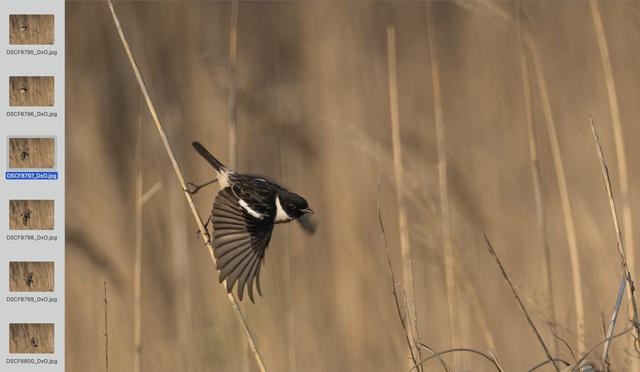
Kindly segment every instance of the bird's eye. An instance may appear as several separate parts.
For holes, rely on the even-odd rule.
[[[289,203],[288,207],[291,209],[294,209],[295,207],[293,203]]]

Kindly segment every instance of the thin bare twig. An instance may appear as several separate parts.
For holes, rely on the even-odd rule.
[[[437,352],[432,349],[432,348],[427,346],[421,342],[415,339],[413,340],[418,349],[421,346],[434,354]],[[438,359],[443,368],[448,372],[452,372],[452,370],[440,356],[437,356]],[[408,301],[409,299],[406,292],[403,289],[403,294],[405,309],[409,309],[409,305]],[[419,366],[417,370],[422,371],[422,366]],[[409,319],[408,318],[408,313],[407,315],[407,321],[411,320]],[[420,358],[421,356],[421,352],[420,354]]]
[[[605,338],[608,338],[612,336],[614,331],[618,315],[620,311],[623,297],[627,283],[626,278],[623,277],[621,280],[613,312],[611,318],[609,322],[609,326],[606,335],[605,333]],[[609,340],[604,346],[602,358],[602,362],[606,369],[609,364],[608,359],[608,354],[610,346],[611,341]]]
[[[603,361],[602,359],[603,371],[608,372],[611,366],[609,360],[608,355],[605,355],[606,344],[604,348],[603,346]],[[606,338],[607,336],[607,328],[605,324],[605,314],[601,312],[601,329],[603,337]],[[618,296],[621,299],[624,294],[624,290],[622,289],[623,290],[619,290]],[[621,281],[621,286],[626,282],[623,277]]]
[[[501,372],[501,367],[496,363],[492,357],[480,351],[468,348],[456,348],[452,349],[446,350],[438,352],[431,356],[421,360],[420,362],[410,368],[407,372],[410,372],[416,369],[421,365],[430,360],[434,358],[440,357],[442,355],[450,353],[459,352],[465,352],[474,354],[482,357],[487,360],[495,367],[497,371]]]
[[[407,322],[411,321],[411,320],[408,313],[409,305],[409,297],[404,289],[403,290],[403,294],[404,306],[406,310],[407,308],[407,316],[406,320]],[[448,365],[440,358],[439,359],[443,368],[449,372],[451,372],[451,371]],[[414,345],[416,345],[416,347],[420,348],[420,344],[422,343],[415,338],[412,340]],[[422,371],[422,366],[419,366],[417,370]],[[422,353],[418,354],[418,358],[421,358],[421,354]]]
[[[633,233],[633,226],[629,194],[629,184],[627,168],[624,134],[622,127],[621,117],[610,55],[599,4],[596,0],[590,0],[590,6],[597,40],[600,52],[607,91],[611,116],[619,177],[620,195],[622,203],[622,212],[624,231],[624,240],[626,244],[626,252],[629,270],[633,274],[635,274],[635,255]],[[636,363],[633,370],[638,371],[640,363]]]
[[[506,372],[504,368],[498,359],[496,354],[494,350],[489,350],[487,353],[493,360],[500,371],[501,372]]]
[[[419,347],[421,347],[425,349],[430,352],[434,357],[438,352],[438,351],[429,346],[422,343],[419,343]],[[436,355],[444,369],[449,372],[453,372],[452,368],[446,364],[446,362],[442,359],[440,355]]]
[[[113,19],[117,31],[146,102],[149,110],[173,167],[179,182],[184,192],[185,197],[199,229],[208,249],[212,261],[216,267],[216,261],[210,237],[198,212],[191,195],[188,191],[186,183],[180,166],[176,159],[171,145],[164,129],[160,121],[154,105],[146,86],[143,77],[132,53],[116,12],[111,0],[107,0]],[[242,328],[260,370],[264,372],[266,368],[253,336],[250,330],[238,303],[232,293],[227,293],[227,297],[231,305],[235,315]],[[224,281],[222,286],[227,286]]]
[[[626,288],[627,296],[632,308],[632,315],[631,324],[633,328],[632,333],[634,337],[634,347],[638,352],[638,339],[640,336],[640,330],[638,322],[638,311],[635,296],[635,287],[626,259],[626,253],[621,230],[617,215],[617,211],[613,193],[608,169],[596,129],[592,117],[589,116],[590,123],[602,172],[603,177],[609,201],[610,209],[616,234],[618,252],[620,260],[623,279],[627,282]],[[612,316],[611,328],[615,326],[615,320]],[[607,355],[603,353],[603,360],[606,360]],[[615,310],[613,315],[618,316]],[[608,351],[607,345],[604,350]],[[610,328],[609,332],[613,332]]]
[[[418,322],[418,312],[417,308],[415,292],[414,291],[415,285],[413,271],[413,266],[411,257],[409,257],[409,269],[411,280],[411,285],[412,293],[409,299],[407,299],[411,301],[411,307],[413,309],[414,319],[413,328],[415,332],[413,342],[419,350],[419,347],[417,346],[420,342],[420,338]],[[421,353],[418,351],[418,357],[421,357]],[[410,307],[408,306],[405,308],[409,309]]]
[[[513,295],[520,307],[525,316],[527,321],[534,332],[548,360],[553,362],[553,367],[559,372],[559,368],[554,361],[546,345],[539,332],[522,301],[519,296],[506,271],[492,245],[487,236],[483,233],[484,240],[485,240],[487,249],[496,261],[497,265],[498,265],[502,275],[510,287],[512,291]]]
[[[378,217],[381,233],[381,238],[384,244],[387,261],[390,273],[392,288],[392,292],[394,299],[398,316],[400,320],[410,354],[410,356],[414,364],[418,364],[418,359],[414,350],[410,334],[407,323],[411,321],[408,318],[406,323],[402,312],[400,302],[396,287],[396,281],[391,259],[390,249],[387,240],[381,213],[380,199],[381,189],[381,180],[382,172],[380,172],[378,179],[378,196],[377,201]]]
[[[578,360],[575,365],[580,366],[583,361],[594,351],[599,347],[605,343],[612,340],[624,335],[628,333],[633,330],[633,327],[630,327],[619,333],[612,336],[608,337],[603,340],[602,340],[595,345],[589,350],[579,359]]]
[[[575,354],[573,350],[566,340],[561,337],[558,335],[553,331],[551,331],[552,335],[558,340],[562,342],[568,350],[571,355],[574,362],[577,361]]]
[[[107,283],[108,282],[104,281],[104,295],[103,299],[104,307],[104,330],[103,334],[105,338],[105,360],[106,372],[110,371],[109,370],[109,350],[108,327],[108,306],[107,287]]]
[[[555,358],[552,360],[546,360],[538,364],[532,368],[527,371],[530,372],[531,372],[536,370],[552,362],[559,362],[565,364],[565,366],[569,366],[571,365],[567,362],[559,358]]]

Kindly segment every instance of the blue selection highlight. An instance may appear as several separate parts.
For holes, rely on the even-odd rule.
[[[22,171],[17,172],[13,171],[5,172],[5,179],[8,180],[58,180],[58,172],[44,172]]]

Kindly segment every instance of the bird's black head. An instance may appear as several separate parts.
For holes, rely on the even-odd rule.
[[[278,196],[280,203],[282,207],[288,216],[292,219],[296,219],[308,213],[314,213],[308,206],[308,202],[302,197],[294,193],[286,191],[281,191]]]

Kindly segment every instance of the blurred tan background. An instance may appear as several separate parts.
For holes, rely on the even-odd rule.
[[[461,268],[473,284],[480,304],[473,304],[459,279],[457,289],[459,344],[453,345],[449,326],[442,241],[432,80],[424,2],[239,2],[237,52],[238,170],[272,176],[308,199],[321,226],[315,236],[306,236],[296,224],[277,226],[261,277],[264,297],[242,305],[270,371],[406,371],[406,347],[391,293],[391,284],[377,218],[377,177],[382,168],[382,212],[398,278],[401,272],[398,223],[392,153],[387,62],[387,25],[396,27],[399,114],[417,307],[421,342],[440,350],[455,347],[489,348],[476,314],[484,313],[501,361],[508,370],[522,370],[544,360],[544,355],[484,246],[480,231],[487,232],[552,351],[571,361],[567,348],[554,348],[544,284],[542,240],[537,222],[522,85],[517,26],[495,15],[497,10],[514,17],[517,3],[439,2],[433,4],[442,92],[453,245]],[[149,371],[257,371],[206,250],[196,236],[195,225],[118,38],[106,2],[67,2],[66,62],[67,176],[67,371],[104,371],[103,280],[109,284],[109,359],[111,371],[134,370],[133,299],[136,234],[136,176],[142,175],[142,193],[161,182],[161,188],[144,205],[142,215],[143,370]],[[588,347],[602,340],[601,316],[610,317],[620,277],[614,232],[587,116],[592,114],[598,126],[617,194],[619,187],[609,101],[591,10],[587,2],[524,2],[519,5],[530,22],[545,73],[575,221],[583,284]],[[198,139],[223,161],[228,161],[229,2],[116,2],[121,21],[187,179],[199,183],[212,177],[210,167],[191,149],[190,141]],[[640,63],[640,2],[609,2],[600,4],[616,84],[627,151],[631,207],[636,222],[640,221],[638,160]],[[542,187],[552,263],[552,280],[559,335],[576,349],[576,323],[571,269],[559,193],[538,88],[531,73],[534,122],[539,143]],[[615,342],[611,354],[618,371],[628,370],[632,362],[628,337]],[[454,363],[456,370],[489,370],[490,366],[469,355]],[[217,185],[195,195],[202,216],[208,215]],[[140,124],[142,163],[137,165],[136,142]],[[441,368],[431,361],[426,370]]]

